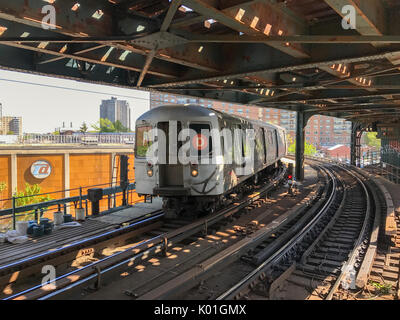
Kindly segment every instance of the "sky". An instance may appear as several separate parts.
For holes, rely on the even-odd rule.
[[[62,127],[64,121],[69,126],[72,121],[74,129],[78,129],[84,121],[92,131],[91,125],[97,123],[99,119],[101,100],[107,100],[113,96],[119,99],[128,101],[131,109],[131,124],[135,123],[136,119],[150,108],[149,92],[81,82],[15,72],[0,70],[0,102],[3,106],[3,116],[22,116],[23,133],[44,133],[53,132],[57,128]]]

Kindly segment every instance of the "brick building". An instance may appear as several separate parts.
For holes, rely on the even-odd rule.
[[[124,127],[130,130],[131,128],[131,110],[128,102],[123,100],[119,100],[113,96],[110,100],[102,100],[100,107],[100,118],[107,119],[114,123],[119,120]]]
[[[283,110],[272,108],[262,108],[249,106],[194,97],[182,96],[172,94],[157,92],[152,92],[150,96],[150,108],[154,108],[166,104],[186,104],[188,103],[201,105],[201,106],[215,109],[223,112],[248,118],[254,120],[258,120],[279,125],[285,128],[289,136],[294,140],[296,132],[296,112]],[[338,144],[349,145],[350,143],[351,123],[342,119],[318,115],[314,115],[308,122],[306,129],[306,141],[312,144],[318,148],[325,146],[333,146]]]
[[[22,118],[20,117],[8,116],[4,116],[0,118],[0,134],[6,135],[7,134],[11,132],[16,135],[22,135]]]
[[[3,116],[3,107],[1,103],[0,104],[0,135],[6,135],[11,132],[16,135],[22,135],[22,117],[8,116]]]

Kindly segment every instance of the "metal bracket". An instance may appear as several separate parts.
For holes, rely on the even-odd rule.
[[[92,268],[96,271],[97,275],[96,283],[95,283],[94,287],[96,290],[100,288],[101,284],[101,271],[99,266],[95,266]]]
[[[168,32],[157,32],[150,35],[142,37],[138,39],[130,41],[131,43],[147,49],[157,49],[157,50],[180,45],[188,43],[188,40],[170,33]]]

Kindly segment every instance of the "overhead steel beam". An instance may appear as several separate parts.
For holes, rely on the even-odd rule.
[[[357,119],[364,118],[372,118],[383,117],[387,117],[388,115],[388,113],[381,113],[373,112],[375,113],[359,114],[355,114],[346,116],[346,118],[350,119],[357,118]],[[400,111],[398,112],[392,112],[390,113],[391,117],[394,116],[400,116]]]
[[[28,50],[33,51],[39,52],[59,57],[73,59],[106,66],[113,67],[137,72],[141,72],[141,68],[139,67],[126,64],[117,63],[117,59],[111,56],[109,60],[101,60],[91,57],[84,56],[64,53],[58,52],[60,51],[50,50],[45,48],[33,47],[32,46],[15,43],[8,43],[7,46],[9,46]],[[177,75],[163,73],[157,70],[148,70],[149,74],[161,77],[176,79]]]
[[[72,54],[76,56],[81,54],[99,49],[103,48],[107,45],[101,44],[100,45],[96,45],[88,48],[73,52]],[[61,56],[57,57],[39,61],[38,64],[43,64],[50,63],[64,59],[65,59],[68,57]]]
[[[386,29],[385,8],[380,0],[323,0],[342,17],[345,17],[346,11],[342,13],[344,6],[351,6],[355,9],[356,15],[356,26],[355,24],[356,31],[363,35],[382,35]]]
[[[388,107],[376,106],[358,106],[348,105],[347,107],[335,108],[329,108],[329,107],[322,109],[311,109],[312,111],[320,113],[331,112],[346,112],[350,114],[352,113],[359,112],[365,110],[371,111],[372,110],[380,111],[384,111],[389,113],[394,110],[400,109],[400,105],[393,105]]]
[[[55,27],[54,32],[60,33],[65,35],[77,37],[110,35],[113,31],[113,20],[111,10],[111,3],[105,2],[101,2],[94,0],[86,0],[85,4],[82,8],[75,11],[71,10],[74,4],[72,1],[56,1],[51,4],[56,10],[56,24],[53,26],[48,25],[48,27]],[[42,8],[49,2],[33,0],[2,0],[0,4],[0,18],[40,28],[43,28],[42,20],[47,15],[42,13]],[[101,18],[97,19],[93,17],[97,10],[101,10],[102,14]]]
[[[327,4],[337,12],[340,16],[344,17],[344,13],[342,13],[342,9],[345,5],[349,5],[355,8],[356,12],[356,21],[355,30],[362,35],[373,35],[380,36],[384,35],[394,21],[390,21],[387,13],[382,1],[380,0],[324,0]],[[395,65],[400,64],[400,55],[387,58]],[[371,42],[376,47],[383,47],[388,45],[388,43],[378,42]]]
[[[265,68],[257,70],[249,70],[247,71],[229,74],[221,74],[209,77],[198,78],[179,81],[175,82],[171,82],[154,85],[150,85],[150,87],[157,88],[175,86],[181,86],[201,83],[218,81],[228,79],[228,80],[233,79],[250,77],[255,76],[261,76],[268,73],[277,73],[294,71],[298,71],[306,69],[326,67],[333,64],[362,62],[373,61],[387,58],[388,57],[396,55],[400,55],[400,50],[395,50],[393,51],[388,51],[376,54],[348,57],[338,57],[335,59],[317,61],[306,63],[287,65],[277,67]]]
[[[383,35],[379,36],[357,35],[348,36],[338,35],[298,35],[276,36],[271,36],[267,37],[258,35],[202,35],[185,32],[181,44],[190,43],[228,43],[247,44],[252,43],[267,44],[284,44],[288,42],[292,43],[331,44],[337,43],[348,44],[367,44],[371,43],[394,44],[400,44],[400,35]],[[98,42],[110,44],[113,43],[124,43],[129,40],[139,44],[141,40],[144,43],[148,41],[147,39],[154,35],[144,36],[136,40],[137,37],[127,36],[101,37],[70,37],[66,38],[54,37],[31,37],[27,38],[15,37],[4,37],[0,38],[0,43],[14,42],[18,41],[22,43],[46,42],[55,43],[89,43]],[[169,39],[165,39],[165,46],[174,46],[180,43],[171,43]],[[156,37],[153,41],[159,40]],[[161,42],[164,39],[160,38]]]
[[[336,35],[294,35],[272,36],[267,37],[258,35],[192,35],[186,39],[190,42],[207,43],[240,43],[244,44],[249,43],[278,44],[284,45],[286,43],[298,43],[321,44],[332,44],[336,43],[353,44],[368,44],[372,43],[391,44],[400,44],[400,35],[353,35],[349,36],[341,35]]]
[[[182,4],[182,0],[172,0],[172,1],[160,29],[160,32],[166,32],[168,29],[176,12],[181,5]],[[158,45],[156,44],[149,53],[146,58],[145,64],[141,72],[137,83],[137,87],[141,86],[145,76],[148,71],[151,64],[155,56],[158,49]]]
[[[94,0],[88,0],[83,7],[75,12],[71,10],[75,2],[63,1],[57,1],[52,4],[56,9],[57,15],[57,26],[55,30],[51,30],[54,34],[54,41],[58,41],[56,34],[62,34],[66,36],[76,38],[71,41],[79,41],[84,42],[93,42],[94,39],[103,40],[109,38],[116,38],[117,31],[114,27],[122,17],[117,18],[113,16],[112,7],[111,3],[105,4],[100,4]],[[41,8],[47,3],[34,0],[5,0],[0,3],[0,17],[6,20],[33,27],[36,27],[38,31],[43,31],[47,36],[47,30],[42,30],[42,20],[45,14],[41,14]],[[218,70],[204,55],[193,55],[192,59],[182,59],[182,55],[179,51],[175,53],[172,48],[163,50],[156,54],[155,58],[169,62],[200,70],[214,72]],[[128,36],[119,34],[119,42],[111,42],[106,44],[111,46],[143,55],[147,55],[146,50],[134,46],[126,42],[120,42]],[[92,17],[96,10],[102,10],[103,15],[99,20]],[[127,16],[132,24],[136,21],[132,18]],[[90,37],[90,40],[84,39]]]
[[[280,104],[305,103],[308,102],[318,102],[330,99],[340,100],[347,99],[354,101],[357,99],[368,99],[380,97],[389,97],[396,96],[400,95],[400,92],[389,92],[391,93],[385,92],[380,92],[378,93],[371,94],[367,95],[365,94],[343,95],[326,95],[320,94],[320,96],[318,97],[306,98],[300,98],[292,100],[269,101],[267,103],[271,105]]]
[[[188,6],[201,15],[209,17],[230,28],[238,32],[242,32],[248,35],[257,35],[267,37],[263,32],[268,24],[275,29],[272,34],[276,34],[280,31],[284,34],[302,34],[306,33],[304,29],[300,27],[298,23],[294,22],[290,17],[280,14],[281,15],[276,14],[271,6],[266,3],[254,3],[247,6],[244,14],[240,20],[235,18],[239,11],[236,7],[232,9],[219,10],[206,2],[205,0],[184,0],[184,4]],[[269,45],[280,51],[297,58],[308,58],[309,54],[302,48],[296,45],[275,44],[271,43]],[[257,23],[254,22],[257,17]]]

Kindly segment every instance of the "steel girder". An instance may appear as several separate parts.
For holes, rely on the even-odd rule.
[[[96,81],[135,88],[154,89],[234,102],[302,111],[312,110],[326,114],[338,114],[362,119],[359,112],[363,107],[367,110],[396,110],[400,89],[398,85],[400,57],[400,38],[396,27],[399,23],[394,12],[400,8],[383,6],[383,1],[367,0],[321,0],[325,11],[331,10],[328,21],[315,22],[289,3],[265,0],[144,0],[83,1],[76,7],[77,1],[3,0],[0,5],[0,65],[5,68],[22,70],[89,81]],[[344,4],[356,7],[357,29],[346,31],[340,28]],[[43,16],[41,9],[46,4],[54,5],[57,15],[53,30],[44,30],[41,23]],[[12,62],[4,54],[12,54],[14,58]]]

